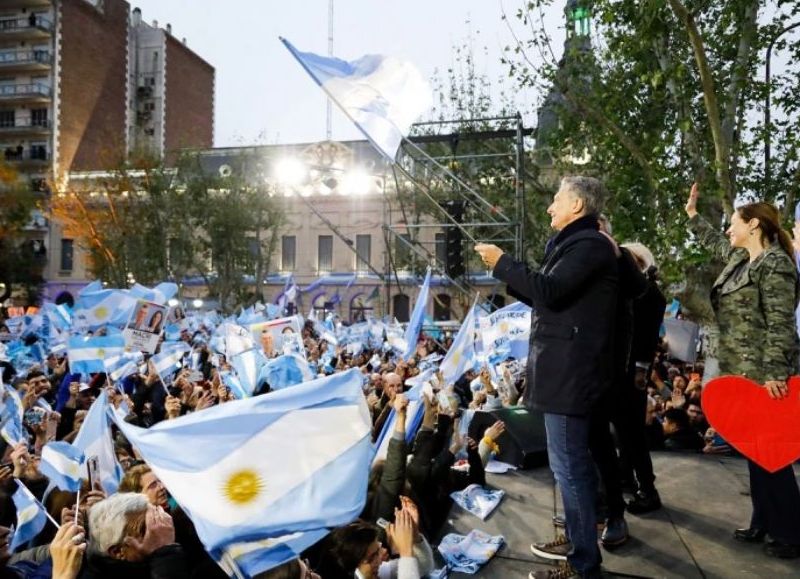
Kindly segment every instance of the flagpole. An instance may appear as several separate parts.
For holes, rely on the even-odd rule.
[[[58,529],[62,526],[52,517],[44,506],[30,491],[19,479],[15,478],[13,480],[17,483],[18,487],[22,487],[26,488],[30,494],[43,511],[50,522]],[[77,517],[75,523],[78,524]]]

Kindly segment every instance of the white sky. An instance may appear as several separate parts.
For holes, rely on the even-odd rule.
[[[215,115],[215,146],[232,146],[262,143],[285,143],[314,141],[325,139],[325,96],[277,39],[283,35],[300,50],[327,54],[328,0],[129,0],[132,7],[140,7],[144,22],[158,21],[161,28],[171,22],[174,37],[187,39],[187,45],[216,68]],[[334,21],[334,56],[350,60],[369,54],[389,54],[411,60],[429,79],[436,69],[445,70],[453,62],[453,47],[463,44],[472,31],[478,72],[485,73],[493,80],[507,74],[500,60],[503,47],[511,43],[511,37],[501,17],[501,0],[336,0]],[[556,35],[555,46],[561,47],[563,36],[563,2],[557,1],[558,9],[546,15],[549,33]],[[333,139],[361,138],[334,106]],[[524,93],[518,96],[518,103],[530,126],[537,95]],[[503,0],[506,11],[512,19],[519,1]]]

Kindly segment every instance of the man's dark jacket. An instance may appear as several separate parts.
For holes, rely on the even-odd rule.
[[[544,412],[579,416],[588,414],[611,383],[614,358],[614,324],[616,315],[618,278],[616,257],[610,241],[597,231],[597,216],[585,216],[569,224],[549,243],[543,264],[538,269],[531,269],[505,255],[498,260],[493,273],[494,277],[508,284],[510,292],[532,306],[531,333],[527,370],[526,405]]]

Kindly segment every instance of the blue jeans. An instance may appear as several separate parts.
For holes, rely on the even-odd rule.
[[[547,436],[547,445],[550,467],[561,490],[566,523],[567,535],[572,544],[572,549],[568,555],[568,562],[584,577],[599,576],[600,566],[602,560],[597,541],[595,502],[598,482],[594,464],[589,449],[589,440],[590,418],[584,417],[545,413],[544,418]]]

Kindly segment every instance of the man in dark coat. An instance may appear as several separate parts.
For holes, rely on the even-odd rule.
[[[603,208],[604,192],[599,180],[586,177],[565,177],[547,212],[551,217],[551,226],[559,233],[547,243],[543,265],[532,267],[516,262],[494,245],[479,244],[475,248],[487,266],[493,268],[493,275],[533,307],[525,405],[544,412],[550,465],[562,492],[569,542],[559,539],[551,543],[537,543],[531,546],[534,553],[548,559],[568,561],[567,566],[557,571],[534,571],[530,578],[565,577],[600,577],[601,556],[597,543],[595,501],[597,481],[594,464],[589,451],[589,427],[592,410],[612,381],[614,328],[617,302],[618,278],[615,249],[610,240],[598,232],[598,217]]]

